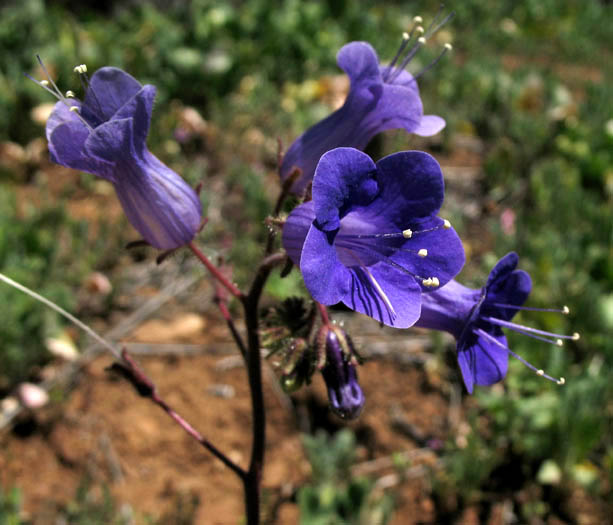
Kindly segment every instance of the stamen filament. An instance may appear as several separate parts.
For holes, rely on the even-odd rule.
[[[566,315],[569,313],[569,309],[565,305],[562,309],[546,308],[541,308],[520,306],[500,303],[490,303],[494,306],[507,309],[530,311],[546,312],[559,313]]]
[[[529,327],[491,317],[484,317],[483,320],[490,322],[499,326],[506,327],[515,331],[546,336],[558,339],[574,339],[575,335],[562,335]]]
[[[565,384],[565,379],[562,377],[557,379],[545,373],[542,369],[538,369],[531,364],[523,358],[504,345],[494,337],[481,328],[479,328],[474,332],[487,339],[508,352],[508,353],[514,357],[527,367],[532,370],[538,375],[547,379],[559,385]]]

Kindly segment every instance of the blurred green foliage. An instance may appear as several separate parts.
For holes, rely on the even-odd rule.
[[[21,507],[21,493],[16,487],[8,491],[3,491],[0,487],[0,525],[20,525],[21,521],[19,515]]]
[[[312,479],[310,484],[303,485],[298,491],[298,501],[302,525],[339,525],[343,524],[362,525],[383,525],[389,521],[393,507],[393,502],[390,496],[376,490],[372,481],[366,478],[352,476],[350,469],[355,460],[356,438],[350,429],[344,429],[329,437],[323,430],[314,436],[304,435],[304,445],[312,470]]]
[[[491,483],[513,463],[522,466],[513,479],[571,490],[577,484],[604,501],[613,482],[613,134],[612,70],[613,10],[608,3],[595,0],[527,0],[523,2],[468,0],[453,5],[456,15],[410,65],[415,73],[437,56],[444,41],[452,40],[455,53],[419,80],[426,112],[443,115],[448,124],[440,143],[425,142],[438,155],[453,156],[462,137],[478,143],[482,174],[478,181],[478,225],[459,215],[454,217],[470,256],[461,280],[479,287],[494,262],[511,249],[520,253],[520,266],[531,274],[534,285],[530,306],[570,306],[570,317],[524,312],[519,320],[531,326],[564,333],[581,332],[581,340],[559,348],[512,334],[508,337],[513,350],[552,375],[567,377],[562,389],[535,376],[514,360],[503,388],[479,388],[466,416],[473,422],[466,446],[459,447],[452,438],[443,456],[449,469],[434,484],[435,492],[459,494],[466,504],[484,499],[483,491],[506,488]],[[415,13],[429,21],[438,2],[310,1],[220,3],[212,0],[185,2],[107,2],[103,12],[69,1],[24,0],[0,7],[0,138],[24,144],[42,135],[43,129],[29,117],[32,106],[49,101],[49,95],[22,77],[24,71],[41,77],[33,55],[40,54],[63,89],[76,89],[72,66],[85,61],[91,71],[108,64],[124,68],[141,81],[155,84],[159,91],[150,140],[150,148],[192,182],[222,178],[221,193],[203,191],[206,208],[218,206],[222,220],[212,221],[203,234],[208,238],[237,240],[226,252],[235,265],[238,280],[244,282],[266,232],[263,223],[274,195],[269,189],[275,167],[275,137],[281,137],[286,147],[301,131],[330,112],[330,104],[321,95],[323,78],[338,74],[334,54],[346,41],[370,40],[383,58],[392,56]],[[13,190],[16,175],[0,173],[0,269],[70,308],[75,307],[72,291],[85,271],[100,264],[92,254],[104,252],[84,243],[86,225],[71,220],[59,203],[17,214]],[[47,358],[41,342],[58,321],[15,292],[0,287],[0,301],[6,306],[1,322],[0,372],[7,386],[26,377]],[[177,125],[175,101],[197,108],[218,131],[201,156],[197,144],[179,144],[172,137]],[[320,493],[326,483],[317,481],[302,493],[301,504],[310,517],[339,511],[354,494],[347,488]],[[384,153],[415,146],[415,138],[389,132],[377,147]],[[295,280],[274,282],[275,295],[301,287]],[[343,446],[339,442],[332,470],[342,471]],[[543,508],[538,500],[530,500],[524,517]],[[503,228],[502,213],[512,211],[513,228]],[[369,485],[354,487],[357,500],[364,501]]]

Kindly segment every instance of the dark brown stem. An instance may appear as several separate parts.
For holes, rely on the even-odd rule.
[[[243,298],[248,342],[247,364],[252,404],[253,429],[251,458],[249,468],[244,479],[245,501],[248,525],[259,525],[260,503],[260,484],[262,475],[265,447],[265,410],[262,383],[261,351],[259,337],[259,302],[265,283],[273,268],[283,262],[285,258],[284,253],[277,253],[268,257],[261,263],[247,296]]]

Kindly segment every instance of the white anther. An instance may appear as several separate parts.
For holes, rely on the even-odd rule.
[[[539,376],[544,376],[544,372],[545,373],[543,369],[540,369],[536,371],[536,374]]]
[[[427,256],[428,254],[428,250],[426,249],[421,249],[418,251],[418,255],[423,258]]]
[[[47,80],[41,80],[40,83],[42,86],[47,86],[49,85],[49,81]]]
[[[445,219],[443,223],[443,227],[446,229],[447,229],[451,228],[451,224],[449,220]]]
[[[70,90],[67,91],[65,96],[68,98],[74,98],[75,96],[74,92]]]
[[[71,106],[70,109],[71,113],[72,112],[78,113],[79,111],[79,107],[77,106]]]
[[[87,72],[87,67],[85,64],[81,64],[79,65],[74,67],[73,71],[76,73],[81,74],[83,74]]]
[[[423,23],[423,19],[422,17],[418,15],[413,18],[413,22],[417,24],[419,24]]]
[[[563,377],[561,377],[557,382],[558,385],[564,385],[565,383],[565,378]]]
[[[570,312],[569,308],[566,305],[562,307],[562,312],[564,315],[568,315]]]
[[[410,37],[409,33],[405,32],[403,32],[402,36],[403,40],[409,40],[410,38]]]
[[[434,287],[438,287],[440,284],[440,282],[438,278],[436,277],[432,277],[432,286]]]
[[[576,341],[580,339],[580,334],[576,332],[572,334],[572,340]]]
[[[412,237],[413,233],[411,229],[407,229],[403,231],[402,230],[402,234],[405,239],[409,239]]]
[[[426,38],[422,36],[418,38],[418,43],[422,44],[420,45],[425,45],[426,43]]]
[[[445,43],[444,46],[445,50],[450,51],[454,48],[453,47],[452,44],[448,43]]]
[[[563,346],[563,340],[561,339],[557,339],[555,342],[556,345],[560,347]]]
[[[427,278],[422,280],[422,285],[427,287],[431,287],[432,285],[432,280],[431,278]]]
[[[417,26],[415,29],[415,31],[421,35],[423,35],[425,32],[424,28],[421,26]],[[425,44],[425,39],[424,42]]]

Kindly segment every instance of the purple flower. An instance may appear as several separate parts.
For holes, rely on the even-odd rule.
[[[313,182],[312,200],[295,208],[284,224],[282,242],[289,256],[300,268],[307,288],[315,300],[327,306],[342,302],[350,308],[370,316],[387,325],[403,328],[410,326],[419,318],[421,293],[444,284],[459,272],[464,262],[464,252],[459,238],[448,222],[436,217],[443,200],[444,187],[440,166],[429,154],[417,151],[401,152],[385,157],[375,164],[366,154],[352,148],[338,148],[325,154],[318,164]]]
[[[353,147],[362,151],[376,134],[389,129],[404,128],[407,132],[429,137],[437,133],[446,125],[441,117],[424,114],[416,79],[404,69],[412,57],[423,43],[421,39],[408,51],[408,55],[398,63],[401,56],[408,47],[409,40],[407,35],[394,61],[388,66],[380,66],[377,54],[368,42],[352,42],[342,47],[337,56],[337,63],[349,76],[351,83],[350,91],[342,107],[309,129],[293,142],[284,157],[281,169],[281,176],[284,181],[296,167],[302,171],[300,178],[292,186],[292,193],[301,193],[312,180],[317,164],[324,153],[337,147]]]
[[[358,381],[356,368],[357,360],[351,339],[343,330],[336,326],[329,326],[324,328],[327,333],[325,339],[325,364],[321,370],[327,389],[331,410],[342,419],[356,419],[362,411],[365,401],[365,397]]]
[[[531,279],[527,273],[516,269],[518,262],[518,255],[512,252],[501,259],[492,270],[485,286],[481,289],[470,289],[453,280],[443,287],[429,294],[423,294],[421,316],[415,325],[447,332],[454,336],[457,342],[458,361],[467,390],[472,393],[474,385],[490,385],[503,379],[507,372],[509,355],[513,356],[538,374],[559,384],[564,384],[564,378],[556,379],[539,370],[509,349],[506,338],[502,330],[505,327],[547,342],[560,346],[563,339],[578,339],[579,335],[566,336],[539,330],[510,322],[518,310],[535,310],[568,313],[568,307],[561,310],[528,308],[522,306],[530,294],[531,288]]]
[[[150,85],[143,86],[131,76],[120,69],[109,67],[100,68],[88,82],[85,66],[77,66],[76,70],[88,86],[83,103],[75,99],[70,91],[66,98],[52,81],[53,90],[46,87],[50,80],[39,83],[59,99],[46,125],[46,131],[51,159],[58,164],[94,174],[107,180],[113,184],[127,217],[147,242],[158,249],[169,250],[189,243],[199,229],[201,221],[201,203],[194,190],[177,174],[148,151],[146,141],[156,89]]]

